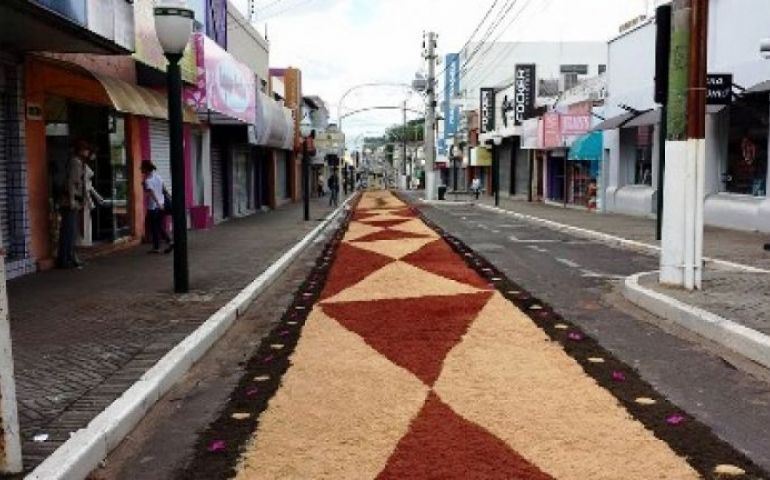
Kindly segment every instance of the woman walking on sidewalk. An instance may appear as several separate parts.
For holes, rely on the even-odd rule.
[[[336,172],[333,172],[328,180],[328,187],[330,191],[330,200],[329,205],[336,207],[338,204],[339,188],[340,190],[339,180]]]
[[[151,236],[153,247],[149,253],[155,254],[160,253],[160,242],[162,238],[168,245],[163,253],[170,253],[173,249],[173,244],[171,239],[165,229],[164,223],[166,211],[170,207],[166,205],[168,196],[166,190],[163,180],[160,175],[156,172],[157,168],[151,161],[145,160],[141,162],[141,172],[145,175],[144,186],[147,196],[147,211],[149,219]]]

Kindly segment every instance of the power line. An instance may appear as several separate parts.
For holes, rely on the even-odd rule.
[[[502,15],[492,24],[489,27],[482,38],[462,65],[461,70],[464,70],[473,60],[480,50],[484,47],[485,43],[491,36],[510,12],[517,2],[517,0],[507,0],[505,5],[501,9]]]
[[[494,44],[511,24],[510,22],[506,27],[492,42],[488,42],[489,39],[495,32],[500,25],[506,18],[517,4],[519,0],[513,0],[508,3],[503,14],[494,25],[494,28],[489,30],[488,35],[476,45],[475,49],[466,60],[461,71],[461,80],[465,77],[472,67],[471,66],[474,62],[475,58],[475,65],[478,65],[480,60],[484,58]],[[482,49],[485,49],[481,56],[477,56]]]
[[[475,36],[489,17],[500,0],[494,0],[491,6],[487,10],[481,21],[477,25],[463,46],[460,50],[460,52],[464,51],[472,41]],[[448,65],[445,65],[444,69],[437,75],[437,78],[442,76],[448,69]]]

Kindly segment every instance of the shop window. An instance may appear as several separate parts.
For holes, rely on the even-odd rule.
[[[636,152],[634,178],[634,184],[652,186],[652,136],[653,130],[652,126],[637,127]]]
[[[727,192],[762,197],[767,194],[767,127],[757,126],[731,129],[727,161],[727,170],[723,178],[724,185]]]

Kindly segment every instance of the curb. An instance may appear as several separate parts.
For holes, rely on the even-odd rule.
[[[622,291],[623,296],[632,303],[662,318],[666,319],[749,359],[765,367],[770,369],[770,336],[764,334],[699,308],[688,305],[678,300],[640,285],[639,281],[642,277],[658,273],[656,271],[636,274],[626,278]]]
[[[90,422],[86,428],[79,430],[40,465],[25,477],[26,480],[73,480],[86,478],[133,429],[160,398],[187,373],[190,368],[225,334],[239,316],[245,312],[256,297],[271,285],[288,267],[344,210],[357,197],[353,194],[336,210],[327,216],[325,220],[283,255],[236,296],[169,352],[122,395]]]
[[[480,208],[498,213],[505,214],[521,220],[545,226],[554,230],[570,233],[583,238],[597,240],[608,245],[621,247],[627,249],[643,253],[656,255],[662,251],[660,247],[642,242],[631,240],[616,236],[561,223],[492,206],[483,204],[475,204]],[[723,268],[751,273],[770,273],[770,270],[762,269],[734,262],[706,257],[704,261],[719,267]]]

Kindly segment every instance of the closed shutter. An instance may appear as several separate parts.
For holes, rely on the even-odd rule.
[[[151,154],[151,160],[157,168],[157,172],[161,177],[168,190],[172,191],[172,183],[170,157],[170,148],[168,124],[166,121],[156,120],[150,120],[149,126]]]
[[[12,120],[11,115],[12,103],[14,100],[13,92],[8,89],[6,83],[5,67],[0,64],[0,229],[2,232],[2,244],[5,250],[10,252],[10,238],[11,240],[9,203],[7,181],[8,165],[10,161],[11,151],[10,145],[12,132],[9,124]]]
[[[530,150],[518,150],[516,156],[516,193],[520,195],[528,195],[530,188],[529,182],[530,180],[530,165],[529,160]]]
[[[512,146],[509,142],[505,142],[498,150],[499,178],[500,185],[499,186],[499,190],[501,194],[513,193],[511,182],[512,178]]]
[[[285,153],[281,151],[276,156],[276,187],[275,185],[276,197],[279,201],[287,198],[289,193],[288,190],[288,180],[287,159]]]
[[[249,213],[249,198],[251,177],[248,162],[249,151],[245,148],[238,148],[234,150],[234,175],[233,188],[234,192],[233,199],[233,205],[237,216],[247,215]]]
[[[217,145],[212,144],[210,150],[212,181],[212,193],[213,213],[215,222],[221,222],[224,218],[224,172],[222,162],[223,158],[221,148]]]

